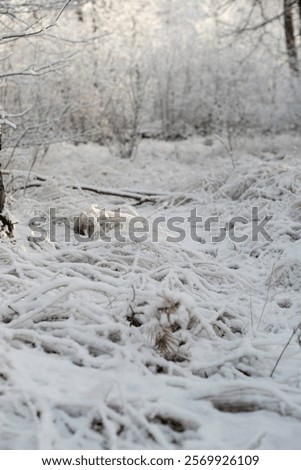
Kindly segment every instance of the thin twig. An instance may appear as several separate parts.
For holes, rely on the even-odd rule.
[[[297,332],[301,327],[301,321],[298,326],[294,329],[289,339],[282,350],[271,372],[270,377],[272,378],[274,373],[280,362],[286,350],[290,344],[293,338]]]
[[[234,159],[233,154],[233,153],[231,149],[219,135],[215,134],[214,133],[214,137],[216,137],[224,147],[225,148],[227,152],[230,157],[232,164],[232,165],[235,170],[236,166]]]
[[[54,20],[49,24],[45,27],[43,27],[36,31],[30,32],[25,32],[26,30],[22,32],[18,33],[13,33],[4,35],[0,38],[0,42],[8,42],[8,40],[15,40],[21,38],[25,38],[35,36],[40,34],[55,26],[59,20],[63,13],[71,2],[71,0],[67,0],[63,7],[59,12]]]
[[[253,337],[255,337],[254,326],[254,319],[253,312],[252,297],[250,297],[250,308],[251,322],[251,326],[253,334]]]
[[[272,269],[269,277],[268,288],[266,294],[265,301],[260,317],[258,323],[257,328],[258,330],[261,323],[265,310],[269,300],[270,289],[272,284],[272,276],[274,272],[275,264],[275,262],[272,267]]]
[[[27,184],[28,184],[31,173],[32,170],[34,165],[36,162],[38,155],[39,151],[39,147],[35,152],[34,157],[33,159],[30,167],[28,173],[24,187],[24,197],[26,192]]]

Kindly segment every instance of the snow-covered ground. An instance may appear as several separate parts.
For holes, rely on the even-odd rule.
[[[7,205],[16,224],[14,240],[2,239],[0,246],[1,306],[0,349],[0,449],[301,449],[301,238],[301,140],[290,135],[264,139],[245,138],[234,153],[235,167],[219,140],[198,138],[176,143],[144,141],[134,162],[114,158],[103,148],[93,145],[58,144],[51,147],[45,156],[37,159],[32,174],[28,175],[32,154],[28,152],[15,155],[4,177],[9,193]],[[120,208],[128,219],[121,229],[126,241],[96,239],[79,243],[62,223],[55,224],[55,234],[41,242],[29,237],[35,235],[27,225],[33,217],[46,217],[43,226],[47,230],[51,209],[55,209],[55,216],[68,218],[72,227],[73,218],[94,205],[110,211]],[[133,242],[127,232],[135,213],[146,218],[151,225],[158,216],[166,219],[159,226],[158,241]],[[86,186],[102,189],[145,192],[151,200],[145,202],[115,195],[102,195],[81,189]],[[171,234],[165,223],[172,217],[181,217],[186,236],[182,242],[166,241]],[[272,240],[254,236],[254,227],[267,216],[273,216],[265,227]],[[248,235],[244,242],[235,242],[229,235],[232,217],[244,217],[244,222],[236,223],[236,235]],[[197,241],[191,238],[189,217],[194,208],[203,220],[196,223]],[[225,226],[226,238],[219,242],[211,240]],[[208,232],[205,220],[212,216],[219,218]]]

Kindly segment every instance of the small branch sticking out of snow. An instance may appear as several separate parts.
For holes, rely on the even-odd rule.
[[[230,146],[226,144],[226,143],[221,137],[216,134],[214,134],[214,137],[216,137],[222,145],[223,145],[227,152],[230,157],[232,164],[232,165],[235,170],[236,166],[234,159],[233,152],[230,147]]]
[[[289,339],[282,350],[274,366],[270,375],[271,379],[272,378],[283,356],[286,350],[290,344],[292,340],[297,332],[301,327],[301,321],[298,326],[294,329]]]

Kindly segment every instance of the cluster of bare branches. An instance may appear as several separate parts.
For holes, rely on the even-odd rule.
[[[239,24],[234,26],[227,23],[231,33],[235,33],[235,35],[240,35],[244,33],[261,32],[266,35],[268,26],[276,22],[280,22],[283,28],[287,55],[289,67],[292,73],[298,76],[300,70],[298,49],[300,45],[301,17],[301,0],[280,0],[272,5],[274,9],[271,9],[271,2],[266,2],[263,0],[253,0],[244,4],[245,11]],[[236,7],[243,2],[236,0],[228,0],[219,2],[217,10],[221,16],[231,8]],[[262,40],[262,35],[260,41]]]
[[[29,40],[47,34],[48,31],[56,26],[66,9],[71,4],[71,0],[53,0],[49,2],[43,1],[38,1],[30,2],[15,0],[10,0],[10,2],[1,2],[0,9],[1,20],[0,31],[0,50],[4,55],[1,61],[4,64],[3,71],[0,75],[1,84],[0,107],[0,151],[2,148],[2,139],[3,131],[7,128],[16,128],[15,124],[10,121],[10,115],[6,113],[3,107],[3,97],[11,92],[6,81],[11,79],[14,86],[15,80],[21,77],[37,77],[60,69],[66,62],[66,58],[60,58],[57,60],[40,65],[36,65],[34,61],[20,68],[13,63],[13,58],[15,50],[13,46],[16,41]],[[7,225],[11,235],[13,226],[4,213],[5,191],[2,179],[2,174],[0,170],[0,221],[2,226]],[[28,110],[23,110],[18,115],[23,118]],[[27,127],[25,134],[30,130]]]
[[[36,4],[12,2],[8,5],[2,4],[0,13],[5,16],[7,20],[10,20],[7,30],[2,33],[0,37],[0,44],[19,39],[38,35],[48,30],[56,25],[64,11],[71,2],[71,0],[64,1],[46,2]],[[55,11],[55,15],[53,17],[53,11]]]

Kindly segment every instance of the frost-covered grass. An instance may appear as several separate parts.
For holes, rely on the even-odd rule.
[[[11,164],[12,173],[5,178],[10,191],[9,210],[17,222],[14,240],[2,239],[0,246],[1,305],[0,378],[0,448],[5,449],[133,449],[206,448],[217,449],[300,449],[301,415],[300,331],[301,283],[301,141],[283,136],[273,141],[246,140],[235,153],[236,169],[218,140],[211,145],[199,139],[177,143],[143,142],[135,162],[112,160],[106,150],[95,145],[80,146],[56,145],[33,169],[49,179],[22,191],[30,163],[30,155],[20,156]],[[28,219],[37,215],[49,218],[49,208],[55,208],[59,216],[74,217],[93,204],[111,210],[118,207],[127,214],[137,213],[151,220],[158,215],[187,217],[194,207],[204,218],[218,214],[222,226],[237,215],[250,219],[252,207],[259,207],[260,216],[273,215],[268,227],[273,239],[233,243],[228,237],[222,243],[212,243],[203,223],[199,223],[200,241],[192,241],[189,236],[181,243],[166,242],[164,226],[157,244],[148,240],[140,243],[95,240],[89,242],[65,241],[62,226],[57,226],[56,240],[37,243],[29,239]],[[130,207],[136,201],[112,196],[102,196],[69,187],[84,183],[99,187],[150,191],[160,194],[156,202]],[[251,222],[238,228],[238,233],[251,234]],[[284,354],[271,375],[283,349]],[[37,184],[33,173],[28,180]]]

